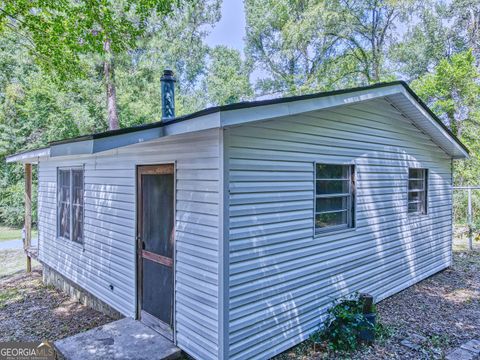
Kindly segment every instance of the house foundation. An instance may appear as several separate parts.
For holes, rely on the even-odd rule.
[[[67,294],[72,298],[82,304],[100,312],[114,319],[122,319],[124,316],[110,306],[62,275],[54,269],[43,263],[42,262],[43,270],[43,281],[45,285],[53,286]]]

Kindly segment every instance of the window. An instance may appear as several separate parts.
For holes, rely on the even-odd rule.
[[[58,191],[58,201],[57,228],[58,236],[67,239],[83,244],[83,226],[84,204],[84,172],[83,168],[60,168],[57,175]]]
[[[353,227],[354,225],[353,219],[354,211],[354,167],[349,165],[343,165],[321,164],[317,163],[315,166],[315,232],[318,233],[327,229],[330,230]]]
[[[408,213],[415,214],[427,214],[427,195],[428,173],[428,169],[413,168],[409,168],[408,183]]]

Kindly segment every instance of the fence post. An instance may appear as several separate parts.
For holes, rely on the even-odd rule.
[[[468,229],[468,248],[470,251],[473,250],[473,234],[472,213],[472,194],[470,186],[468,189],[468,211],[467,215]]]

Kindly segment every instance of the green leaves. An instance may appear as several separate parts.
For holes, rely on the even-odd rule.
[[[359,297],[359,293],[355,293],[351,296],[339,299],[334,302],[333,306],[328,309],[328,318],[320,331],[313,334],[310,339],[315,342],[325,342],[329,350],[336,352],[351,352],[357,350],[362,344],[359,340],[359,336],[361,332],[367,329],[371,329],[379,333],[382,337],[388,336],[386,328],[382,325],[378,323],[375,325],[369,322],[363,313],[363,304]]]
[[[372,83],[387,80],[392,77],[387,66],[386,54],[395,38],[396,25],[401,20],[405,20],[408,16],[412,0],[382,1],[351,1],[337,0],[333,1],[319,0],[293,1],[246,0],[245,5],[247,20],[247,39],[246,48],[249,61],[263,69],[266,73],[258,84],[259,90],[264,93],[279,92],[286,94],[297,94]]]
[[[172,11],[172,7],[179,2],[174,0],[129,0],[125,2],[109,0],[83,0],[79,1],[59,0],[44,1],[39,0],[0,1],[0,30],[11,28],[23,37],[23,44],[29,48],[30,52],[40,67],[60,82],[85,77],[87,73],[86,65],[83,61],[82,54],[97,54],[104,55],[103,45],[106,39],[111,40],[113,52],[119,52],[126,51],[134,46],[138,37],[144,33],[147,17],[151,15],[152,11],[156,11],[162,16]]]
[[[418,94],[421,97],[431,105],[432,109],[438,113],[456,135],[462,135],[462,131],[466,123],[475,124],[479,124],[478,112],[480,108],[480,74],[475,65],[475,59],[471,51],[466,51],[452,56],[451,59],[445,59],[441,60],[432,73],[429,73],[412,82],[412,87]]]
[[[450,59],[441,60],[431,73],[427,74],[412,82],[412,87],[431,107],[460,139],[467,145],[471,152],[471,158],[466,161],[455,163],[455,185],[477,185],[480,177],[480,139],[478,135],[480,130],[480,73],[475,64],[475,59],[471,50],[453,55]]]
[[[210,51],[210,63],[208,67],[208,75],[205,80],[209,104],[225,105],[245,100],[254,95],[249,80],[249,76],[250,71],[242,60],[239,51],[228,48],[224,46],[218,46]]]

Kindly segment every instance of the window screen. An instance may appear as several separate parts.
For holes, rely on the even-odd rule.
[[[427,214],[427,195],[428,173],[428,169],[413,168],[409,168],[408,189],[408,212],[414,214]]]
[[[317,163],[315,167],[315,229],[316,233],[320,232],[326,229],[337,229],[353,227],[353,221],[354,203],[353,199],[354,189],[354,167],[349,165],[343,165],[321,164]]]
[[[58,236],[67,239],[72,240],[76,242],[83,243],[83,223],[84,201],[84,173],[83,168],[72,168],[68,169],[58,169],[58,216],[57,220],[58,232]]]

